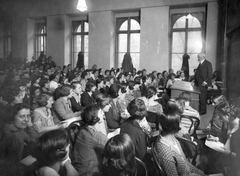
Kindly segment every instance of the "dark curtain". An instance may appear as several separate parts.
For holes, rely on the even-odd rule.
[[[181,70],[184,72],[185,76],[185,77],[189,78],[189,62],[188,61],[190,57],[188,54],[184,54],[183,57],[182,62],[182,66]]]
[[[133,70],[133,66],[132,59],[130,55],[131,54],[127,52],[124,56],[122,64],[122,68],[124,73],[128,72],[132,72]]]
[[[75,66],[79,68],[79,69],[84,67],[84,56],[83,52],[79,52],[78,55],[77,66]]]

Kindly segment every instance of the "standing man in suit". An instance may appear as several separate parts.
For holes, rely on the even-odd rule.
[[[199,53],[197,57],[199,62],[199,65],[195,73],[195,84],[199,87],[200,91],[200,97],[199,95],[200,103],[200,107],[199,111],[200,115],[206,114],[207,112],[206,106],[207,102],[207,88],[211,86],[212,70],[212,65],[208,60],[207,62],[205,53],[201,52],[202,53]]]

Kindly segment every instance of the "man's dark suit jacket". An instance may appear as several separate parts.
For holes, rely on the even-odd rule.
[[[209,85],[207,86],[211,86],[212,72],[212,65],[209,61],[205,60],[204,60],[202,64],[199,65],[196,71],[195,76],[195,83],[197,86],[201,86],[201,85],[204,81]]]

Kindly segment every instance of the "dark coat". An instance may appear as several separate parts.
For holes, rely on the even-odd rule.
[[[144,160],[146,156],[147,152],[147,145],[148,139],[147,134],[143,132],[143,131],[137,122],[130,117],[126,121],[121,124],[120,129],[120,133],[125,133],[129,135],[133,142],[135,146],[136,156],[137,157],[142,160]]]
[[[205,81],[208,85],[209,86],[213,85],[211,84],[212,74],[212,65],[209,61],[205,60],[204,61],[204,62],[198,66],[198,67],[195,74],[195,82],[197,86],[201,86],[201,84]]]

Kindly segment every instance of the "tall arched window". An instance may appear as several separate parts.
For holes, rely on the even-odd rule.
[[[79,52],[83,52],[84,54],[84,62],[85,68],[88,68],[88,58],[89,48],[88,41],[89,41],[88,37],[89,31],[89,24],[86,22],[88,21],[74,21],[72,24],[72,64],[75,68],[77,63],[78,58],[78,54]]]
[[[190,74],[193,74],[193,70],[197,67],[198,63],[197,58],[197,54],[204,50],[204,13],[200,12],[194,12],[196,13],[191,13],[190,17],[185,16],[188,14],[173,14],[171,17],[172,26],[171,39],[171,66],[175,71],[176,72],[177,70],[181,70],[182,62],[182,57],[185,53],[189,55],[190,56],[189,63]]]
[[[44,22],[42,23],[36,23],[35,26],[35,57],[37,58],[39,57],[41,53],[45,55],[47,54],[46,51],[46,38],[47,34],[46,29],[46,23]]]
[[[117,42],[116,55],[116,59],[117,67],[121,67],[122,61],[125,53],[129,52],[131,56],[133,64],[133,66],[137,69],[139,69],[140,55],[140,29],[139,18],[137,17],[129,17],[127,18],[117,18]]]
[[[4,56],[5,60],[7,58],[11,58],[12,56],[11,51],[12,53],[12,34],[11,25],[7,24],[5,25],[4,34]]]

